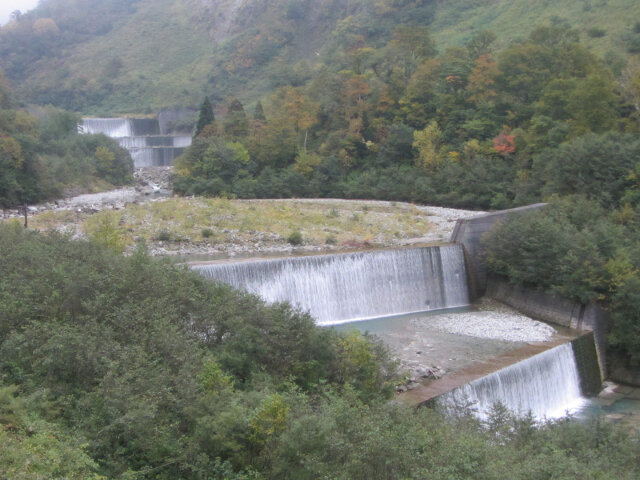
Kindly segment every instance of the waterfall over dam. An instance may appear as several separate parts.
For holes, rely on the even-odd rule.
[[[309,311],[319,325],[325,326],[363,320],[467,306],[469,301],[463,249],[460,245],[451,245],[326,255],[194,265],[193,269],[208,278],[226,283],[258,295],[268,302],[287,301]],[[447,410],[470,404],[480,418],[487,419],[494,404],[498,401],[513,412],[523,414],[530,411],[536,419],[556,418],[585,405],[585,396],[598,392],[601,386],[601,377],[593,336],[589,334],[564,344],[549,349],[482,377],[460,386],[435,398],[428,397],[417,403],[436,404]],[[442,355],[448,355],[451,348],[442,343]],[[384,324],[393,325],[394,319],[383,319]]]
[[[268,302],[287,301],[309,311],[319,325],[329,325],[380,317],[466,306],[469,302],[463,252],[459,245],[444,246],[363,252],[194,266],[195,270],[207,277],[259,295]]]
[[[183,153],[184,149],[191,145],[191,137],[187,135],[171,135],[161,131],[160,124],[157,119],[151,118],[84,118],[82,123],[78,127],[79,133],[96,134],[101,133],[113,138],[124,148],[128,150],[134,162],[136,168],[156,166],[168,166],[173,165],[174,160]]]
[[[573,343],[566,343],[502,369],[457,388],[435,399],[435,404],[447,409],[471,404],[479,418],[487,419],[494,404],[499,402],[513,412],[520,414],[531,412],[536,419],[557,418],[564,416],[569,411],[577,409],[585,403],[584,390],[581,386],[582,382]],[[594,350],[593,338],[591,336],[591,345]]]

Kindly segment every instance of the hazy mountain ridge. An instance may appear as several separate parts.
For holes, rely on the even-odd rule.
[[[541,2],[494,0],[429,1],[385,0],[373,3],[361,0],[138,0],[131,2],[122,0],[82,1],[44,0],[38,8],[0,30],[0,64],[24,101],[58,106],[87,113],[150,113],[169,106],[197,106],[204,95],[211,95],[217,104],[234,95],[246,102],[256,101],[278,86],[305,84],[318,64],[333,66],[341,61],[341,52],[360,46],[380,47],[389,40],[395,27],[403,24],[428,26],[439,50],[465,43],[474,32],[484,29],[495,31],[499,48],[520,37],[525,37],[536,25],[563,20],[582,33],[583,41],[601,55],[624,57],[633,41],[640,43],[633,35],[634,19],[640,18],[640,5],[631,0]]]

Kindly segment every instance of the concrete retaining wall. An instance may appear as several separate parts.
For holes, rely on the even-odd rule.
[[[510,306],[531,317],[548,322],[578,330],[595,331],[599,329],[604,321],[608,321],[608,313],[596,304],[583,305],[563,298],[559,298],[547,293],[511,284],[506,281],[490,277],[487,283],[486,295]]]
[[[456,225],[451,237],[451,242],[462,244],[464,248],[470,296],[473,301],[484,295],[494,298],[531,317],[574,329],[593,332],[602,375],[617,382],[640,386],[640,372],[636,367],[628,365],[627,359],[612,356],[610,368],[606,365],[606,340],[610,325],[610,315],[597,304],[583,305],[539,291],[511,285],[503,279],[489,278],[483,263],[484,251],[483,239],[496,225],[512,215],[539,210],[547,205],[542,203],[513,209],[495,212],[457,221]]]
[[[176,123],[183,123],[192,124],[191,127],[195,126],[198,114],[197,110],[191,109],[182,108],[178,109],[165,109],[158,114],[158,121],[160,129],[162,135],[166,135],[178,133],[183,133],[189,135],[192,133],[191,128],[184,129],[176,129]]]
[[[606,376],[606,339],[610,320],[609,313],[596,304],[583,305],[566,299],[556,297],[544,292],[510,284],[505,280],[489,277],[487,281],[486,295],[512,307],[530,317],[574,329],[593,332],[594,336],[602,374]]]
[[[537,210],[547,205],[543,203],[485,214],[465,219],[458,220],[455,227],[450,240],[453,243],[458,243],[464,245],[469,281],[469,290],[472,301],[484,295],[486,289],[487,275],[486,270],[482,262],[484,251],[482,240],[485,235],[492,230],[497,223],[502,221],[512,215]]]

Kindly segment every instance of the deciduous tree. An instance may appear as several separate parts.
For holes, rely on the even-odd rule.
[[[429,170],[437,166],[439,159],[438,153],[442,140],[442,133],[436,121],[432,121],[424,130],[414,132],[414,138],[413,147],[418,150],[418,155],[416,159],[416,164],[425,170]]]

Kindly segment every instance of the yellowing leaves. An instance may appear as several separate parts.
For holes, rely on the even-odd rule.
[[[432,121],[424,130],[416,130],[414,133],[414,138],[413,147],[418,149],[418,155],[416,159],[416,165],[421,167],[426,170],[435,167],[439,162],[439,148],[442,141],[442,133],[436,121]]]
[[[288,123],[294,127],[296,131],[304,131],[310,128],[317,120],[317,115],[320,105],[312,100],[299,89],[291,87],[283,87],[275,92],[270,101],[274,116]]]
[[[34,22],[33,27],[34,33],[38,36],[45,36],[54,37],[59,35],[60,31],[56,23],[53,19],[49,18],[40,18]]]
[[[308,174],[312,172],[318,166],[322,163],[322,158],[320,155],[310,152],[302,151],[296,156],[296,160],[294,165],[294,169],[299,172],[303,174]]]
[[[0,139],[0,148],[5,155],[1,156],[9,160],[9,167],[17,170],[21,168],[23,163],[23,157],[21,145],[14,139],[10,137]]]
[[[279,394],[273,394],[265,399],[261,406],[255,412],[249,423],[252,433],[250,440],[260,448],[272,437],[283,431],[286,426],[290,407],[286,402],[284,397]]]
[[[468,100],[476,104],[493,101],[497,98],[498,94],[494,87],[496,79],[500,73],[497,63],[490,54],[485,54],[477,58],[474,67],[469,76],[466,89],[469,94]]]

